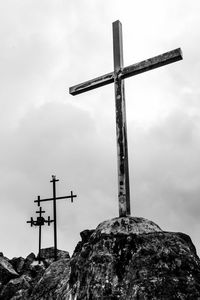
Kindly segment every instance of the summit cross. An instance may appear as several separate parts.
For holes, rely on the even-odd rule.
[[[175,62],[182,59],[182,53],[180,48],[176,49],[154,57],[126,67],[123,66],[123,60],[122,26],[120,21],[113,22],[113,45],[114,67],[114,71],[93,79],[71,87],[69,88],[69,92],[71,95],[75,95],[103,86],[114,82],[115,92],[116,122],[117,148],[118,174],[118,190],[119,212],[120,217],[131,215],[130,202],[129,175],[128,158],[127,130],[126,121],[125,96],[124,89],[124,79],[150,70]]]

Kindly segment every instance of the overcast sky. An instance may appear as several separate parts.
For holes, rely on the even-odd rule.
[[[113,71],[112,40],[112,22],[119,19],[123,26],[124,56],[124,66],[129,65],[176,48],[181,47],[184,55],[184,60],[125,80],[131,193],[131,208],[133,216],[144,217],[153,221],[166,231],[180,231],[190,235],[199,253],[200,249],[199,233],[200,207],[200,61],[200,2],[196,0],[191,1],[181,0],[166,1],[162,0],[130,0],[125,1],[113,0],[41,0],[0,1],[0,83],[0,141],[0,229],[1,251],[8,257],[27,255],[38,250],[38,228],[31,228],[26,222],[32,216],[35,220],[37,207],[33,202],[39,194],[42,198],[52,197],[51,175],[55,174],[60,180],[57,185],[57,196],[68,195],[72,189],[78,196],[72,205],[69,200],[60,200],[57,206],[58,222],[58,248],[72,252],[79,239],[80,230],[95,228],[101,221],[118,216],[117,177],[114,89],[113,84],[76,96],[69,95],[68,91],[69,87],[109,72]],[[53,226],[43,228],[43,247],[53,246]],[[46,203],[42,206],[47,215],[52,216],[52,203]]]

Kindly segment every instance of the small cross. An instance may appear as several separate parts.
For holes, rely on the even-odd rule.
[[[41,226],[43,226],[46,222],[50,227],[50,223],[54,221],[52,220],[50,220],[50,216],[48,216],[48,220],[44,220],[46,219],[41,215],[46,212],[45,211],[44,212],[40,206],[40,210],[35,212],[38,213],[39,213],[39,218],[38,216],[36,221],[34,221],[32,217],[31,217],[30,221],[27,221],[27,223],[30,223],[31,227],[34,226],[39,226],[39,252],[38,257],[39,263],[40,265],[41,259]]]
[[[46,212],[42,210],[42,207],[40,207],[39,211],[37,211],[35,212],[39,214],[39,217],[37,217],[36,225],[40,226],[44,225],[45,220],[42,216],[43,212],[44,213]]]
[[[122,26],[119,20],[113,23],[113,43],[114,65],[114,71],[93,79],[69,88],[69,94],[75,95],[100,87],[114,82],[115,92],[116,122],[117,148],[118,174],[118,190],[119,212],[119,217],[128,216],[131,214],[130,203],[129,175],[128,158],[127,130],[126,125],[125,93],[124,92],[124,79],[150,70],[175,62],[182,59],[182,53],[180,48],[167,52],[163,54],[126,67],[123,66],[123,60]]]
[[[38,199],[33,202],[39,203],[38,204],[39,207],[40,205],[40,203],[46,201],[53,201],[53,213],[54,231],[54,256],[55,262],[57,259],[57,221],[56,204],[56,200],[65,199],[71,199],[71,202],[73,202],[73,198],[77,197],[77,195],[74,195],[72,191],[71,192],[70,196],[68,196],[56,197],[56,182],[60,181],[59,180],[55,178],[57,177],[54,175],[52,175],[52,179],[53,180],[49,181],[53,183],[53,198],[51,198],[41,199],[39,195],[38,198]]]

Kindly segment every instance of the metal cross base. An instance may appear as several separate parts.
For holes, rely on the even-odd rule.
[[[49,215],[47,220],[45,220],[45,218],[41,215],[46,212],[45,211],[44,212],[40,206],[40,210],[35,212],[40,214],[39,215],[36,220],[33,220],[32,216],[29,222],[28,220],[27,223],[30,223],[31,227],[34,226],[39,226],[39,250],[38,259],[40,265],[41,262],[41,227],[47,223],[49,227],[52,221],[53,223],[54,221],[55,220],[51,220]]]

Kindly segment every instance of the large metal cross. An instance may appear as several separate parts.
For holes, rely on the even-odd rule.
[[[69,94],[75,95],[100,87],[114,82],[115,90],[116,121],[117,147],[118,169],[118,189],[119,211],[119,217],[131,215],[130,204],[129,175],[128,160],[127,132],[126,125],[125,95],[124,92],[124,79],[171,63],[175,62],[182,59],[182,53],[180,48],[167,52],[163,54],[126,67],[123,66],[123,55],[122,32],[122,26],[119,20],[113,23],[113,44],[114,66],[114,71],[96,78],[74,86],[69,89]]]

